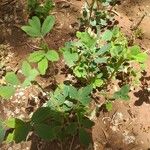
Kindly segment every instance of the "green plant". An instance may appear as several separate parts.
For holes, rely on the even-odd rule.
[[[108,89],[108,85],[110,85],[112,81],[117,78],[118,74],[126,74],[129,79],[129,81],[125,80],[124,86],[125,84],[127,84],[132,85],[135,78],[137,80],[138,75],[142,70],[144,64],[147,59],[148,55],[144,52],[141,51],[139,46],[135,45],[128,48],[128,44],[127,40],[119,28],[116,27],[112,30],[107,30],[99,36],[97,36],[93,33],[89,32],[78,32],[76,33],[78,40],[67,43],[66,44],[64,48],[62,48],[64,58],[66,63],[70,69],[72,69],[74,75],[79,78],[82,79],[86,80],[87,85],[88,84],[92,84],[94,89],[95,88],[100,88],[107,91]],[[119,92],[113,97],[111,98],[116,99],[123,99],[127,100],[128,96],[123,92]],[[142,67],[135,69],[134,70],[134,65],[132,64],[136,64]],[[125,89],[128,87],[128,91],[129,93],[129,86],[125,87]],[[122,87],[122,91],[124,91],[124,88]],[[121,95],[123,93],[126,95]],[[119,97],[119,93],[121,93],[120,95]]]
[[[48,67],[48,61],[54,62],[59,60],[59,56],[57,52],[53,50],[49,49],[48,45],[45,40],[44,37],[47,33],[51,31],[54,25],[55,21],[55,20],[54,16],[47,16],[47,17],[44,21],[42,25],[41,24],[40,19],[36,16],[35,16],[31,18],[33,19],[29,19],[29,25],[25,26],[24,25],[21,29],[26,32],[29,36],[34,37],[38,37],[42,39],[42,43],[40,47],[41,50],[31,53],[29,57],[28,56],[28,61],[34,63],[38,63],[38,69],[41,75],[45,75],[46,71]]]
[[[137,29],[133,31],[133,36],[134,40],[138,38],[141,39],[143,38],[144,34],[141,28],[137,28]]]
[[[70,85],[61,85],[52,93],[50,93],[49,97],[49,101],[46,102],[45,107],[42,107],[38,109],[34,112],[30,120],[23,121],[19,119],[12,118],[5,121],[4,124],[7,128],[12,128],[13,132],[8,134],[7,138],[6,139],[7,142],[15,141],[17,143],[26,140],[27,136],[30,131],[32,131],[36,134],[41,138],[45,140],[51,141],[55,140],[62,141],[68,140],[71,136],[74,140],[74,137],[78,136],[80,140],[81,143],[87,146],[88,146],[91,141],[90,133],[89,133],[87,129],[91,129],[91,127],[95,124],[90,120],[88,118],[88,112],[89,114],[88,107],[91,100],[90,95],[90,94],[92,90],[92,86],[89,85],[80,89],[78,89]]]
[[[84,5],[82,14],[82,18],[80,18],[80,20],[81,28],[92,27],[93,29],[96,28],[96,30],[99,30],[107,26],[111,26],[115,20],[114,19],[114,13],[112,12],[112,8],[110,9],[106,8],[111,5],[115,5],[115,1],[113,0],[92,0],[91,3],[90,3],[85,0],[85,4]]]
[[[36,16],[40,18],[40,20],[44,20],[49,14],[50,10],[51,12],[54,6],[53,1],[51,0],[46,0],[42,3],[39,2],[39,0],[28,0],[27,4],[27,8],[29,12],[31,17],[34,16]]]
[[[10,99],[10,97],[14,95],[15,92],[18,87],[18,86],[25,87],[30,85],[35,79],[39,73],[35,68],[31,68],[30,64],[28,62],[24,61],[22,65],[22,74],[23,74],[25,78],[23,82],[20,81],[17,75],[13,72],[7,72],[5,76],[5,84],[1,85],[0,88],[0,96],[5,99]]]
[[[40,20],[37,16],[33,16],[35,17],[32,17],[32,19],[29,19],[28,24],[29,25],[22,26],[21,29],[27,34],[32,37],[39,37],[43,39],[46,34],[51,31],[55,23],[55,17],[53,16],[47,16],[43,23],[42,22],[42,25]]]
[[[36,51],[30,54],[28,58],[28,61],[34,63],[38,63],[38,69],[41,75],[45,75],[46,71],[48,67],[48,61],[51,61],[52,63],[59,60],[59,56],[57,52],[54,50],[48,50],[50,49],[46,46],[43,50]]]

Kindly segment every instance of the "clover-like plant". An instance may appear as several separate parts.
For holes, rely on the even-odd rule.
[[[42,25],[40,20],[37,16],[33,16],[32,19],[29,19],[28,24],[29,25],[22,26],[21,29],[27,34],[32,37],[36,37],[43,38],[47,33],[51,31],[55,23],[55,17],[51,15],[52,16],[47,16],[43,23],[42,22]]]
[[[38,37],[42,39],[42,45],[41,43],[40,48],[41,50],[31,53],[29,57],[28,58],[29,62],[36,63],[38,63],[38,69],[41,75],[45,75],[46,71],[48,67],[48,61],[53,62],[57,61],[59,60],[59,56],[57,52],[54,50],[49,49],[48,45],[45,40],[44,37],[47,33],[51,31],[54,25],[55,21],[55,20],[54,16],[47,16],[47,17],[44,21],[42,25],[41,24],[40,19],[36,16],[35,16],[31,18],[33,19],[29,19],[29,25],[25,26],[22,27],[22,30],[26,32],[29,36],[34,37]]]
[[[28,61],[34,63],[38,63],[38,69],[41,75],[45,75],[46,71],[48,67],[48,63],[49,61],[53,63],[54,62],[58,61],[59,60],[59,56],[57,52],[54,50],[50,50],[47,46],[42,48],[44,49],[42,50],[36,51],[30,54],[28,58]]]

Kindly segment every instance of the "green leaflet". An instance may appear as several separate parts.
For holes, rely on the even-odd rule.
[[[76,135],[78,127],[78,126],[77,122],[72,122],[74,123],[70,123],[67,127],[66,125],[65,132],[69,135],[73,135],[71,136]]]
[[[78,95],[78,99],[82,104],[86,106],[87,105],[89,104],[91,100],[90,96],[89,96],[92,91],[92,87],[93,86],[89,85],[85,87],[84,87],[80,89],[79,88]]]
[[[76,35],[81,41],[82,42],[89,48],[91,48],[94,44],[95,46],[96,40],[97,39],[92,38],[89,33],[85,32],[77,32]]]
[[[5,129],[4,129],[2,121],[0,119],[0,145],[3,141],[5,136]]]
[[[42,25],[41,31],[41,35],[44,36],[49,32],[50,32],[53,27],[55,23],[55,17],[53,16],[47,16]]]
[[[135,45],[129,48],[129,52],[130,52],[128,56],[130,59],[133,59],[140,63],[144,63],[148,58],[148,54],[147,56],[146,52],[142,52],[139,46],[137,45]]]
[[[84,129],[82,128],[80,129],[79,130],[79,138],[81,143],[86,146],[90,146],[88,145],[92,142],[90,134]]]
[[[37,109],[35,113],[33,115],[31,119],[32,122],[36,124],[38,123],[42,123],[41,122],[46,120],[51,114],[52,112],[50,108],[48,107],[42,107],[38,109]]]
[[[11,118],[7,119],[4,123],[5,123],[7,127],[11,128],[15,128],[16,120],[15,118]]]
[[[38,69],[41,75],[45,75],[46,71],[48,67],[48,60],[45,58],[43,58],[38,64]]]
[[[76,53],[72,53],[68,51],[64,51],[66,52],[63,52],[64,58],[66,62],[66,64],[70,67],[72,67],[79,58],[78,54]]]
[[[13,96],[15,92],[15,88],[12,86],[0,86],[0,96],[4,98],[5,99],[10,99],[11,97],[12,96]]]
[[[30,72],[32,69],[30,65],[27,61],[23,61],[22,66],[22,72],[24,76],[29,76],[30,74]]]
[[[29,132],[30,132],[31,128],[30,124],[27,122],[23,122],[22,120],[15,118],[14,119],[8,120],[5,122],[8,127],[13,128],[14,128],[14,129],[13,133],[9,133],[8,137],[7,137],[6,141],[9,142],[15,141],[16,143],[20,143],[21,141],[25,141]]]
[[[30,54],[28,58],[28,61],[31,62],[38,62],[45,56],[45,52],[42,50],[38,50],[40,51],[36,51]]]
[[[35,133],[39,135],[38,136],[45,140],[52,140],[56,138],[56,127],[55,127],[42,123],[40,125],[40,123],[36,125],[35,126]]]
[[[48,51],[45,55],[48,60],[52,62],[54,62],[59,60],[59,57],[58,53],[54,50],[48,50]]]
[[[23,84],[21,85],[25,87],[30,85],[32,81],[34,81],[37,76],[38,74],[39,76],[39,72],[35,69],[32,69],[32,71],[31,69],[29,73],[27,77],[26,75],[26,78],[23,83]]]
[[[112,41],[111,40],[113,36],[113,35],[112,31],[108,30],[106,30],[102,35],[102,40],[108,41]]]
[[[126,101],[130,99],[130,96],[129,98],[128,94],[130,90],[130,86],[129,85],[126,85],[122,86],[120,90],[114,93],[114,96],[113,96],[115,99],[124,100]]]
[[[40,31],[41,27],[41,23],[38,17],[37,16],[33,16],[35,17],[32,17],[32,19],[29,19],[29,25],[33,27],[38,31]]]
[[[112,103],[113,102],[109,101],[105,103],[105,108],[106,106],[107,111],[112,111],[113,108]]]
[[[6,82],[13,85],[18,85],[20,82],[17,76],[14,72],[7,72],[5,78]]]

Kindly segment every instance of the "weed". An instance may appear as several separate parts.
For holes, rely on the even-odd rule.
[[[44,3],[40,3],[39,0],[28,0],[27,5],[28,10],[30,14],[30,17],[35,16],[39,17],[42,22],[47,16],[48,16],[50,11],[52,10],[54,5],[52,0],[45,0]]]

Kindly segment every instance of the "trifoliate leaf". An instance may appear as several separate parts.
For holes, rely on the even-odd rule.
[[[27,32],[25,33],[32,37],[41,37],[41,29],[40,31],[41,26],[40,21],[38,17],[34,16],[35,17],[31,17],[33,18],[29,20],[29,25],[23,26],[20,28],[25,32]]]

